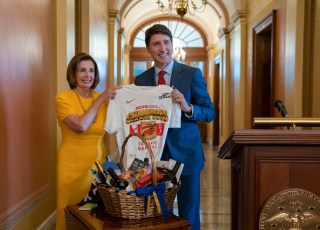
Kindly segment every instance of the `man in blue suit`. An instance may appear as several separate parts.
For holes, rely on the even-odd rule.
[[[164,83],[174,88],[171,94],[173,102],[179,103],[182,111],[181,122],[181,128],[170,128],[168,131],[165,145],[162,156],[163,160],[173,159],[184,164],[184,168],[181,177],[181,186],[177,196],[178,198],[178,204],[179,216],[188,220],[191,224],[191,230],[200,230],[200,175],[204,165],[204,157],[200,135],[197,123],[197,121],[208,122],[212,121],[214,117],[214,107],[206,88],[206,83],[199,68],[192,67],[179,63],[172,59],[173,45],[171,32],[166,26],[159,24],[155,24],[146,31],[145,40],[147,50],[151,55],[154,61],[154,66],[135,78],[135,84],[139,86],[157,86],[160,76],[158,75],[160,71],[165,71],[164,77],[165,81]]]

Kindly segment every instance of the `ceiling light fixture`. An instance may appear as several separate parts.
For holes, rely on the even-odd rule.
[[[186,52],[181,48],[183,47],[177,46],[179,47],[174,47],[172,56],[173,58],[174,59],[179,62],[184,62],[186,57]]]
[[[172,10],[176,10],[177,14],[180,15],[181,18],[183,18],[186,13],[189,12],[190,15],[195,15],[196,12],[200,13],[204,12],[207,2],[208,4],[207,0],[201,0],[201,5],[199,6],[192,0],[167,0],[169,5],[165,6],[162,0],[157,0],[158,7],[160,11],[162,11],[163,14],[167,14],[171,13]]]

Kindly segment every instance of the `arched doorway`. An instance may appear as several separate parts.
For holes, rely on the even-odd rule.
[[[144,38],[146,29],[157,23],[166,25],[171,30],[173,37],[173,43],[174,49],[182,49],[185,53],[185,57],[179,59],[178,61],[191,66],[199,68],[202,72],[205,79],[207,82],[207,54],[206,50],[207,42],[205,35],[198,27],[191,22],[186,20],[173,19],[168,17],[164,17],[159,20],[152,20],[145,23],[134,32],[130,42],[133,46],[130,53],[130,73],[131,79],[129,80],[133,83],[136,76],[152,66],[153,65],[153,61],[150,55],[146,51]],[[207,143],[207,124],[204,122],[198,122],[202,141]]]

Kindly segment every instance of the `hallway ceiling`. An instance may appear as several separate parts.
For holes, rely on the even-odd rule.
[[[204,43],[202,39],[201,34],[193,27],[180,20],[176,21],[160,20],[158,20],[151,24],[155,24],[157,23],[166,25],[171,31],[172,33],[174,46],[181,47],[204,47]],[[147,25],[137,34],[133,44],[133,47],[140,47],[144,48],[145,46],[145,32],[149,27],[149,25]]]
[[[149,20],[156,20],[175,18],[180,20],[180,16],[174,12],[169,15],[163,15],[159,9],[156,0],[121,0],[112,2],[110,7],[114,7],[120,11],[121,20],[120,18],[121,27],[124,28],[126,37],[126,44],[129,44],[132,35],[139,27],[144,26]],[[215,44],[218,40],[218,33],[220,28],[225,28],[229,25],[230,17],[235,11],[235,6],[239,0],[208,0],[208,5],[203,13],[196,13],[193,17],[188,13],[184,16],[184,20],[190,21],[200,28],[207,38],[208,44]],[[193,0],[199,4],[201,0]],[[167,0],[162,1],[167,2]]]

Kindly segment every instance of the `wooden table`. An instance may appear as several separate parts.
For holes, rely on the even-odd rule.
[[[129,230],[142,230],[153,229],[151,230],[162,229],[189,230],[190,226],[189,222],[176,216],[172,214],[169,218],[166,219],[161,216],[153,218],[148,218],[137,220],[132,220],[112,217],[107,214],[102,210],[98,208],[91,211],[79,211],[77,205],[68,205],[66,208],[66,215],[67,229],[70,230],[92,229],[99,230],[118,230],[122,229]]]

